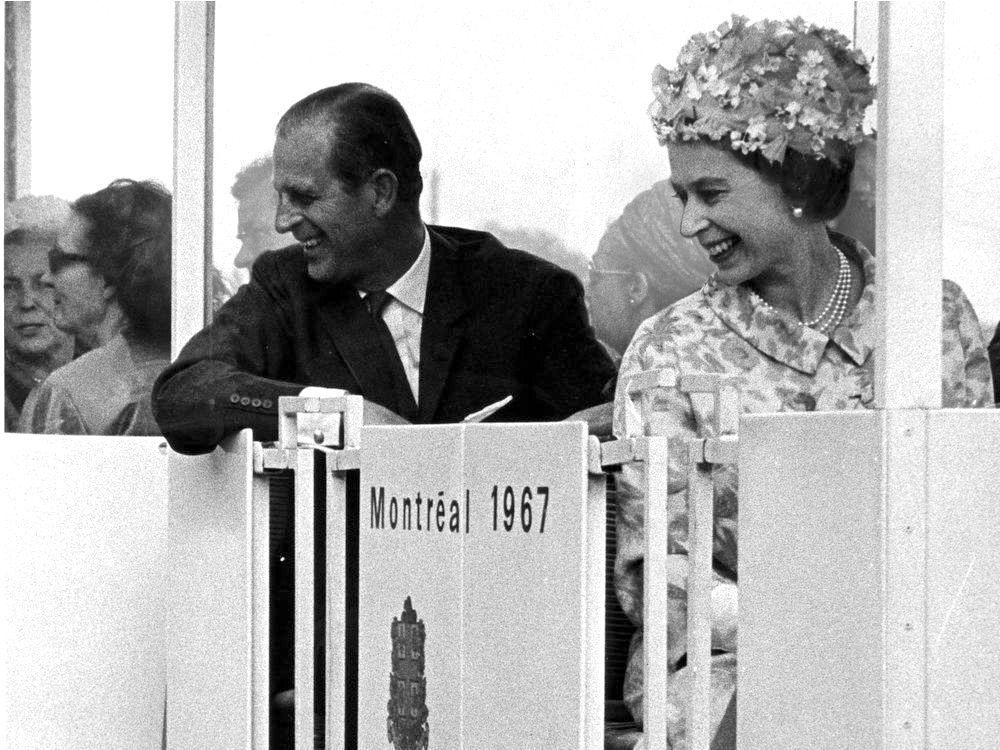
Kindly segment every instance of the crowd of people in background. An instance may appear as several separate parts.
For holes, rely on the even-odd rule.
[[[23,199],[9,208],[5,230],[5,350],[7,361],[7,428],[23,432],[90,435],[159,435],[150,410],[149,395],[153,380],[169,361],[171,290],[172,201],[168,192],[154,183],[119,180],[96,192],[83,196],[70,205],[54,199]],[[44,217],[26,219],[18,205],[34,205],[44,209]]]

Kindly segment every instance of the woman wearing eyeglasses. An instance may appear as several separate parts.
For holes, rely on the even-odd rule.
[[[49,272],[45,278],[54,288],[54,321],[59,328],[73,335],[80,346],[92,350],[52,374],[29,396],[21,416],[20,431],[65,434],[159,434],[150,412],[149,396],[154,379],[169,362],[170,313],[171,195],[155,183],[118,180],[96,193],[83,196],[73,204],[71,215],[49,253]]]
[[[591,320],[599,340],[614,349],[617,358],[625,351],[637,327],[649,317],[700,288],[714,267],[697,243],[680,235],[679,228],[681,207],[669,182],[664,180],[637,195],[624,209],[621,216],[611,223],[600,241],[590,266],[587,291]]]

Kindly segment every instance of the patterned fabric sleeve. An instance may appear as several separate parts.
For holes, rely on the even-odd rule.
[[[90,434],[81,415],[68,391],[51,383],[47,380],[33,390],[26,401],[20,417],[19,432],[46,434]]]
[[[669,438],[668,515],[668,663],[672,673],[668,708],[672,746],[683,746],[687,669],[676,671],[686,650],[687,584],[687,498],[686,493],[687,439],[698,436],[698,422],[689,396],[674,387],[658,389],[644,397],[644,413],[656,413],[655,433]],[[643,576],[645,503],[643,468],[626,464],[618,478],[617,536],[618,546],[615,569],[615,587],[623,610],[638,627],[631,647],[623,694],[626,703],[638,723],[643,722]],[[646,420],[625,419],[631,406],[626,390],[631,377],[644,370],[663,369],[678,371],[677,349],[671,337],[667,313],[640,326],[622,362],[615,403],[614,430],[618,437],[637,436],[650,433],[651,428]],[[731,651],[735,650],[735,584],[716,575],[712,607],[716,625],[713,629],[713,647]],[[735,656],[731,655],[713,659],[713,723],[718,723],[732,693],[735,677]],[[716,546],[718,551],[719,528],[717,523]],[[730,543],[735,554],[735,534]]]
[[[981,327],[973,307],[960,287],[953,282],[945,280],[943,284],[942,358],[943,362],[942,385],[942,405],[947,408],[978,408],[992,406],[994,397],[993,385],[988,354]]]

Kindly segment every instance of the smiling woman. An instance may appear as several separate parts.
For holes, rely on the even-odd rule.
[[[839,33],[800,21],[750,23],[738,16],[707,34],[696,34],[681,51],[675,70],[656,69],[651,117],[661,145],[668,146],[672,186],[683,204],[680,233],[697,240],[716,269],[701,290],[647,320],[637,331],[623,359],[615,408],[615,434],[626,438],[627,383],[644,370],[668,369],[680,376],[711,373],[731,376],[740,387],[743,412],[820,411],[872,408],[875,335],[875,263],[870,251],[855,240],[828,230],[825,223],[838,214],[846,202],[856,147],[864,141],[863,116],[874,95],[865,57]],[[670,610],[668,619],[670,747],[686,746],[684,717],[690,677],[685,652],[687,564],[686,439],[713,436],[713,407],[673,387],[655,390],[648,405],[670,440],[669,500]],[[715,475],[712,701],[714,724],[718,726],[736,686],[737,480],[735,466],[724,466]],[[990,375],[980,328],[973,309],[957,285],[945,281],[942,297],[944,317],[942,395],[946,407],[983,407],[993,402]],[[626,676],[625,697],[638,722],[642,720],[644,501],[635,469],[625,468],[620,481],[616,587],[625,612],[639,625]],[[645,434],[653,420],[648,409],[636,434]]]

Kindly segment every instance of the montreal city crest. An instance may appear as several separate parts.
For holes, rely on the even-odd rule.
[[[428,710],[426,704],[426,681],[424,673],[424,655],[425,629],[423,621],[418,619],[409,596],[405,599],[403,611],[400,618],[393,618],[391,629],[392,652],[387,724],[388,740],[396,750],[427,750],[429,738]]]

